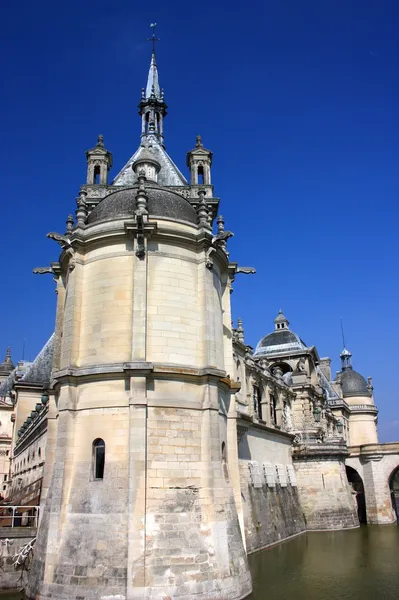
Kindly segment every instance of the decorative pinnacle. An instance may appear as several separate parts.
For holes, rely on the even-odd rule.
[[[69,214],[66,221],[66,235],[71,235],[73,229],[74,219],[73,215],[71,214]]]
[[[5,359],[6,361],[10,361],[11,359],[11,348],[9,347],[7,347]]]
[[[244,333],[243,322],[241,318],[239,318],[237,322],[237,327],[236,332],[238,341],[242,342],[243,344],[244,340]]]
[[[197,135],[196,138],[196,147],[198,148],[202,148],[203,146],[202,141],[202,137],[201,135]]]
[[[102,147],[104,147],[104,138],[102,134],[98,135],[98,137],[97,146]]]
[[[136,215],[148,215],[147,205],[148,199],[147,193],[145,187],[146,178],[144,169],[141,169],[138,175],[139,189],[136,195],[136,212],[135,210]]]
[[[205,200],[205,196],[206,192],[204,188],[199,188],[198,193],[200,199],[199,203],[197,207],[198,225],[201,227],[209,228],[209,210],[207,204]]]
[[[217,223],[218,231],[219,233],[223,232],[225,228],[224,227],[225,222],[222,215],[219,215],[217,219]]]
[[[85,200],[87,195],[87,191],[81,190],[79,198],[77,200],[78,207],[76,211],[77,225],[78,227],[82,227],[86,224],[87,214],[88,214],[86,202]]]

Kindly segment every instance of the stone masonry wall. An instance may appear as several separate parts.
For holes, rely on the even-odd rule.
[[[13,565],[14,561],[14,555],[21,550],[22,547],[31,542],[35,534],[34,531],[30,537],[27,530],[4,528],[0,533],[0,589],[18,589],[23,587],[26,583],[26,575],[21,568],[16,569]]]
[[[351,528],[359,526],[357,514],[357,508],[350,489],[346,475],[344,462],[340,459],[332,459],[316,457],[302,457],[294,460],[300,500],[306,521],[306,529],[311,530],[337,529],[336,530]]]
[[[251,481],[249,465],[249,461],[240,460],[240,477],[242,494],[247,553],[249,554],[272,544],[278,542],[305,531],[305,521],[300,502],[297,488],[287,483],[286,488],[277,483],[274,487],[269,487],[263,478],[262,486],[258,488],[254,487]]]

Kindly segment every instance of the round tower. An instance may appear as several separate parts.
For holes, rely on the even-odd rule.
[[[28,593],[30,598],[69,599],[77,594],[87,600],[102,598],[138,599],[188,597],[237,600],[250,594],[251,582],[231,485],[226,473],[227,414],[223,412],[235,390],[226,374],[226,349],[231,335],[229,262],[226,248],[186,198],[156,181],[170,167],[159,147],[164,138],[151,136],[156,149],[140,148],[140,158],[132,162],[136,183],[128,187],[109,186],[109,194],[86,216],[84,211],[63,246],[60,263],[56,342],[60,347],[59,369],[53,373],[59,415],[53,478],[39,530]]]

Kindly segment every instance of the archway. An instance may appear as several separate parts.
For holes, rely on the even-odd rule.
[[[399,525],[399,466],[394,469],[394,470],[391,474],[389,480],[389,484],[391,496],[392,506],[395,512],[398,523]]]
[[[359,521],[362,524],[366,524],[367,522],[366,506],[364,488],[363,482],[361,477],[357,471],[350,466],[346,466],[346,472],[349,484],[355,493],[356,494],[357,510]]]

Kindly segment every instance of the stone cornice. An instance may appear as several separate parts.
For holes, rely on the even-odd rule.
[[[62,382],[74,380],[87,377],[98,379],[105,379],[110,377],[121,376],[147,375],[151,373],[158,375],[172,375],[182,377],[212,377],[218,380],[225,378],[227,372],[208,366],[209,367],[198,368],[188,365],[183,365],[163,363],[155,363],[143,361],[136,361],[132,362],[98,364],[82,367],[73,367],[61,370],[53,373],[53,379],[57,382]]]

